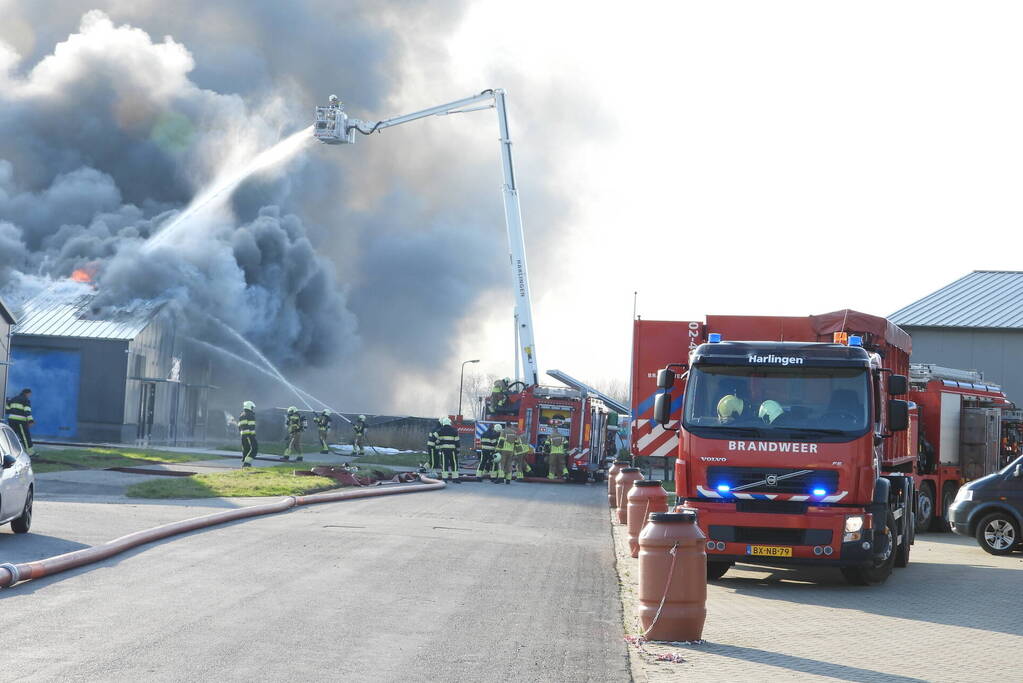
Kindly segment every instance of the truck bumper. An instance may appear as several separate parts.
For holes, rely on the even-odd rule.
[[[850,515],[866,515],[866,510],[859,508],[809,507],[805,514],[750,513],[737,511],[734,503],[709,503],[701,501],[687,501],[685,508],[697,510],[699,527],[707,538],[706,549],[708,561],[736,562],[774,566],[804,565],[833,566],[866,566],[872,563],[873,531],[865,525],[854,539],[844,541],[846,517]]]

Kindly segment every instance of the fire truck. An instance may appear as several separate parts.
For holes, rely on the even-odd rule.
[[[527,457],[531,471],[531,478],[546,477],[548,471],[546,459],[542,454],[545,441],[556,431],[566,438],[569,450],[569,480],[584,483],[589,480],[601,481],[606,473],[606,461],[614,457],[615,437],[618,427],[619,413],[593,392],[581,387],[532,385],[517,382],[512,385],[507,401],[501,407],[488,407],[482,425],[490,423],[516,427],[534,450]]]
[[[910,366],[910,335],[885,319],[849,310],[808,317],[707,316],[706,321],[636,321],[634,330],[632,451],[635,456],[675,456],[675,486],[680,504],[698,511],[700,527],[707,537],[708,577],[720,578],[734,562],[774,565],[801,564],[837,566],[851,584],[866,585],[884,582],[894,568],[907,566],[917,526],[918,496],[930,501],[931,520],[942,514],[934,501],[948,502],[970,467],[988,468],[996,410],[1007,404],[1001,391],[969,374],[953,380],[949,371],[933,366]]]

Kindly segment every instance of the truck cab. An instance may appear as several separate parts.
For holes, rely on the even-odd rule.
[[[761,564],[814,564],[839,566],[850,582],[860,584],[883,582],[894,566],[905,566],[912,541],[913,488],[910,477],[882,478],[882,469],[892,457],[890,451],[908,452],[906,444],[891,448],[909,422],[909,403],[889,397],[906,392],[906,379],[885,369],[881,354],[864,348],[861,337],[850,336],[847,344],[780,341],[721,341],[718,334],[709,334],[707,342],[693,349],[683,376],[667,368],[657,380],[663,392],[655,398],[655,419],[665,427],[670,423],[673,385],[679,387],[682,400],[678,456],[674,467],[679,503],[698,512],[699,525],[707,537],[708,573],[711,578],[721,577],[734,562]]]

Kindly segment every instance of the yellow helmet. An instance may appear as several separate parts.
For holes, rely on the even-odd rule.
[[[288,413],[297,413],[298,411],[297,407],[293,406],[290,406],[287,410]]]
[[[719,419],[723,421],[742,414],[744,407],[744,402],[733,394],[729,394],[722,397],[717,404],[717,412]]]
[[[758,412],[758,417],[762,420],[768,423],[772,423],[785,412],[784,410],[778,402],[773,400],[765,400],[760,406]]]

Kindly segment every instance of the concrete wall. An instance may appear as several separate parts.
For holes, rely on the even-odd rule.
[[[911,334],[913,343],[912,362],[929,363],[960,369],[981,371],[987,381],[1001,386],[1010,400],[1023,406],[1023,334],[1023,330],[1001,330],[946,328],[922,328],[905,326],[905,330]]]

